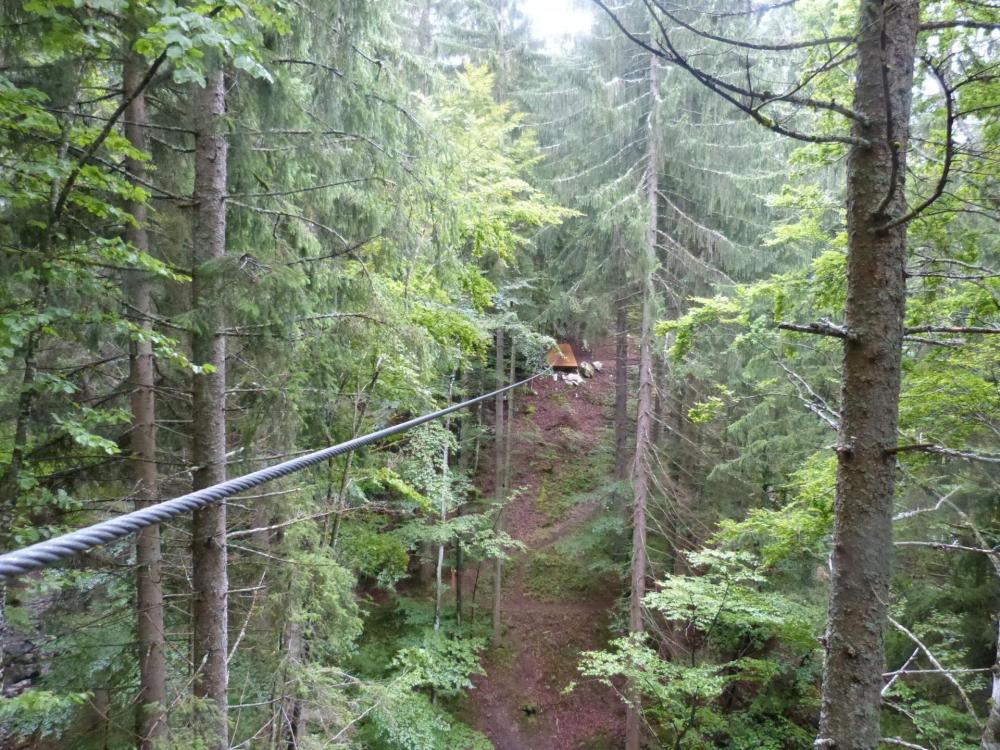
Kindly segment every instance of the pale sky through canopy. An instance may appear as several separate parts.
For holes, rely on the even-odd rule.
[[[579,0],[522,0],[519,7],[524,14],[531,20],[533,33],[539,39],[545,42],[547,46],[557,45],[558,41],[565,36],[575,36],[589,32],[593,19],[590,4]]]

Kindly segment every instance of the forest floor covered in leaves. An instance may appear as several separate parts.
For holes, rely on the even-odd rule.
[[[511,466],[514,497],[504,511],[504,527],[527,548],[508,563],[504,579],[502,644],[486,655],[486,675],[476,679],[469,709],[471,722],[488,736],[498,750],[603,748],[620,746],[625,712],[614,690],[581,678],[576,668],[580,652],[605,646],[619,586],[616,576],[585,564],[606,544],[607,486],[613,472],[611,460],[611,423],[614,393],[613,350],[602,346],[589,358],[604,362],[604,371],[577,387],[547,377],[534,382],[530,391],[517,391]],[[479,582],[484,594],[490,590],[488,581]],[[492,467],[486,465],[483,478],[489,477]],[[490,481],[481,484],[488,493]]]

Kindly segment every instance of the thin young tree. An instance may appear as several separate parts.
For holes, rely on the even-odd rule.
[[[504,498],[504,449],[505,445],[504,434],[504,398],[502,392],[495,396],[494,463],[494,499],[497,506],[498,520],[496,525],[498,530],[502,530],[503,526],[501,522]],[[502,601],[503,557],[499,553],[494,560],[492,616],[492,641],[494,645],[499,645],[502,635]],[[499,322],[496,331],[496,363],[495,372],[496,388],[502,388],[504,379],[504,332],[502,326]]]
[[[446,440],[442,448],[442,457],[439,495],[439,508],[438,521],[443,524],[447,522],[447,518],[451,502],[450,453],[450,445]],[[436,559],[436,575],[434,621],[434,628],[435,632],[439,631],[441,626],[444,583],[443,585],[443,574],[446,542],[443,538],[438,544]],[[456,371],[449,381],[447,405],[451,405]],[[450,418],[445,421],[445,428],[450,438],[451,432]]]

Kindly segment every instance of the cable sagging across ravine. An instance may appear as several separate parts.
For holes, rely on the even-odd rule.
[[[0,581],[41,569],[86,550],[115,541],[144,528],[204,507],[279,478],[289,475],[333,457],[341,455],[492,398],[498,394],[529,383],[545,373],[541,372],[528,378],[474,398],[356,438],[193,492],[43,541],[22,549],[0,555]]]

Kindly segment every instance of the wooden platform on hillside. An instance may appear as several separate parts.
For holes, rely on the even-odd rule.
[[[555,369],[576,369],[578,365],[571,343],[562,343],[550,351],[547,356],[548,364]]]

